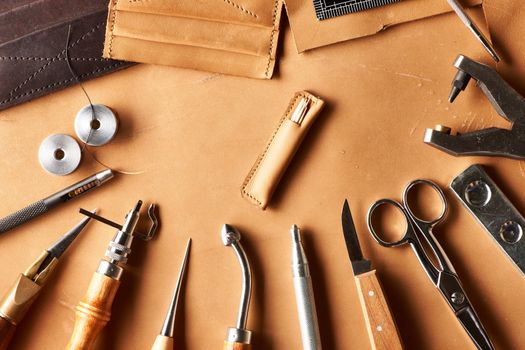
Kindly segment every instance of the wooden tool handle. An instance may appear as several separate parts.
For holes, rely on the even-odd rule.
[[[91,349],[96,339],[100,332],[110,319],[111,313],[111,307],[121,281],[119,281],[95,272],[92,278],[86,294],[76,307],[76,319],[74,329],[66,350],[86,350]]]
[[[6,350],[11,340],[16,328],[16,326],[8,321],[2,317],[0,317],[0,350]]]
[[[393,318],[379,282],[376,275],[376,271],[373,270],[369,272],[355,276],[355,279],[358,290],[359,297],[363,313],[365,317],[369,337],[372,349],[384,350],[382,349],[394,350],[403,349],[401,340],[399,335]]]
[[[174,345],[174,340],[173,338],[161,335],[158,335],[151,349],[152,350],[174,350],[175,344]]]
[[[223,350],[251,350],[251,344],[246,344],[242,343],[232,342],[225,341],[224,343]]]

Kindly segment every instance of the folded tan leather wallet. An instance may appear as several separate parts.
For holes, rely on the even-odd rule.
[[[168,65],[256,78],[271,78],[274,68],[282,5],[281,0],[229,0],[207,1],[185,0],[111,0],[109,5],[108,22],[103,57],[127,60],[138,62]]]
[[[267,206],[281,178],[311,126],[316,119],[324,105],[324,101],[317,97],[305,91],[295,93],[284,115],[279,122],[277,127],[272,134],[263,151],[258,157],[254,165],[248,174],[241,188],[241,195],[257,206],[264,210]]]

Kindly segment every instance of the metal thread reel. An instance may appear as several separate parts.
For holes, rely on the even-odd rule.
[[[96,104],[83,107],[77,114],[74,125],[76,133],[80,140],[90,146],[101,146],[110,142],[116,134],[118,129],[118,120],[114,112],[106,106],[101,104]]]
[[[40,146],[39,151],[39,162],[44,169],[50,173],[57,175],[66,175],[76,170],[80,163],[81,157],[81,150],[79,145],[75,139],[68,135],[60,134],[55,134],[47,137]]]

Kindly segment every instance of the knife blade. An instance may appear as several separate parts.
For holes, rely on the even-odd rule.
[[[353,272],[355,276],[371,271],[371,262],[363,257],[355,227],[351,213],[349,205],[348,200],[345,199],[342,212],[342,224],[344,237],[348,253],[352,266]]]
[[[345,241],[352,266],[355,281],[362,310],[365,320],[370,343],[373,350],[402,350],[403,346],[394,319],[391,314],[390,310],[379,281],[376,274],[376,271],[371,268],[371,262],[363,257],[354,223],[352,217],[348,201],[345,200],[342,211],[342,220],[343,232]]]

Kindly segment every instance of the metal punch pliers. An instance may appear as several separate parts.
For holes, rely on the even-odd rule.
[[[475,79],[477,83],[492,105],[500,115],[512,123],[512,128],[506,129],[493,127],[463,134],[452,135],[449,127],[439,125],[434,129],[425,129],[424,142],[453,155],[458,156],[470,155],[475,156],[498,156],[519,159],[525,159],[525,99],[515,90],[491,67],[473,60],[460,54],[453,64],[458,70],[452,82],[452,89],[448,101],[453,102],[460,92],[466,88],[471,78]]]

